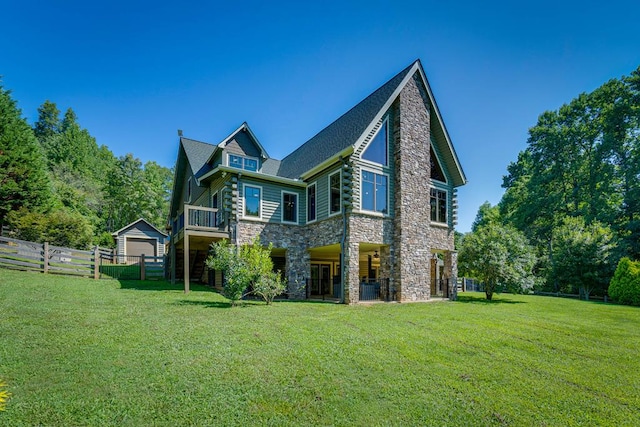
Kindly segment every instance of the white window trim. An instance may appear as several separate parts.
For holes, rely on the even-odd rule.
[[[327,193],[328,197],[328,205],[327,207],[328,217],[333,217],[341,214],[343,209],[342,204],[342,170],[340,169],[328,175],[327,179],[328,189]],[[340,199],[339,210],[335,212],[331,212],[331,177],[339,173],[339,183]]]
[[[281,190],[281,222],[287,224],[299,224],[299,204],[300,198],[299,193],[285,190]],[[284,219],[284,194],[295,195],[296,197],[295,211],[295,215],[296,221],[288,221]]]
[[[390,175],[385,172],[377,170],[361,167],[359,177],[360,181],[359,208],[360,212],[375,216],[386,217],[390,216]],[[365,171],[378,175],[383,175],[387,177],[387,212],[385,213],[379,212],[375,210],[368,210],[362,207],[363,197],[363,181],[362,172]],[[374,209],[375,209],[375,199],[374,201]]]
[[[449,223],[450,214],[449,210],[449,190],[433,186],[430,189],[430,194],[432,189],[444,192],[446,197],[445,201],[446,205],[446,217],[444,222],[440,221],[436,221],[431,219],[431,209],[430,211],[431,206],[429,204],[429,220],[432,225],[440,226],[444,226],[448,227]],[[431,193],[430,198],[431,200]],[[436,181],[439,182],[441,181]],[[436,199],[437,201],[437,196]],[[436,209],[437,211],[437,206]]]
[[[249,170],[245,169],[245,159],[248,159],[255,160],[257,165],[257,168],[255,172],[260,172],[261,168],[260,159],[256,157],[239,154],[231,153],[227,153],[226,160],[226,166],[231,167],[235,169],[241,170],[245,170],[249,172],[254,172]],[[230,163],[230,156],[234,156],[239,157],[243,159],[242,166],[244,167],[240,168],[236,168],[235,166],[231,166]]]
[[[305,190],[306,191],[306,195],[305,199],[307,204],[306,207],[306,223],[308,224],[316,222],[318,219],[318,190],[317,181],[315,181],[310,184],[309,184]],[[315,187],[315,217],[313,220],[309,220],[309,193],[308,191],[310,187]]]
[[[246,184],[242,183],[242,218],[248,220],[258,221],[262,221],[263,217],[263,187],[261,186],[250,184]],[[245,208],[246,204],[245,193],[245,188],[247,187],[257,189],[259,189],[260,193],[259,206],[259,215],[257,216],[246,215],[246,211]]]
[[[362,150],[361,149],[360,160],[364,163],[372,166],[379,167],[381,166],[388,169],[390,160],[390,154],[389,150],[390,146],[390,128],[388,123],[389,119],[388,114],[380,125],[376,133],[372,135],[372,136]],[[388,124],[386,125],[387,133],[386,149],[387,165],[383,164],[374,162],[370,160],[365,159],[363,156],[365,152],[383,127],[384,123]]]

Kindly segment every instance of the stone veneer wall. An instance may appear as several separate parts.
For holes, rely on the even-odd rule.
[[[429,192],[430,172],[429,146],[430,136],[430,114],[418,78],[415,74],[401,91],[397,105],[400,113],[395,115],[394,137],[396,142],[394,154],[395,168],[395,185],[394,274],[393,278],[397,288],[399,301],[413,301],[430,299],[430,261],[431,249],[430,234],[427,230],[430,216],[430,196]]]
[[[305,279],[310,278],[310,258],[308,249],[315,247],[324,246],[340,243],[342,232],[342,216],[303,226],[295,226],[283,224],[241,220],[236,225],[237,241],[239,245],[252,242],[255,236],[259,236],[262,243],[266,245],[272,243],[274,248],[286,249],[286,269],[288,284],[288,293],[292,299],[305,299]]]

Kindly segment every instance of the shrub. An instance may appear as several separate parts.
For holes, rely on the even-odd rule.
[[[640,306],[640,262],[635,262],[625,257],[620,260],[609,286],[609,296],[615,301],[620,303]]]
[[[11,395],[8,391],[4,390],[1,389],[7,385],[5,384],[0,380],[0,411],[4,411],[6,407],[6,402],[10,396]]]

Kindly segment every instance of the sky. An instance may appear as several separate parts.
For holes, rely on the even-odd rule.
[[[637,0],[504,2],[384,1],[227,1],[150,1],[0,0],[0,72],[4,89],[9,89],[30,124],[37,120],[37,109],[46,99],[56,103],[61,112],[73,108],[80,124],[118,156],[128,154],[172,168],[177,157],[179,128],[186,137],[216,144],[246,121],[272,158],[283,158],[415,60],[420,60],[469,183],[458,190],[458,231],[469,232],[479,206],[486,201],[496,205],[505,191],[500,187],[507,167],[527,145],[528,130],[545,110],[555,110],[581,93],[592,91],[610,79],[628,75],[640,65],[640,4]]]

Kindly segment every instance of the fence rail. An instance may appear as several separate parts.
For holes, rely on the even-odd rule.
[[[165,258],[154,256],[127,256],[117,255],[110,249],[96,247],[91,251],[81,250],[50,245],[46,242],[42,244],[0,236],[0,268],[4,268],[76,276],[92,277],[96,279],[101,278],[127,279],[132,280],[163,279],[164,275]]]

